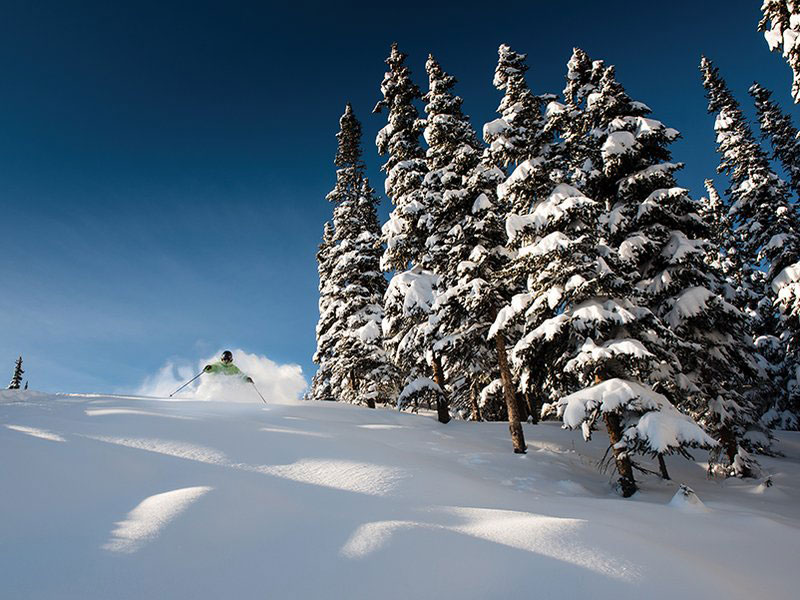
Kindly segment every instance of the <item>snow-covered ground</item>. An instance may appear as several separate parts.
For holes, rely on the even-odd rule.
[[[602,435],[590,443],[550,422],[525,428],[530,453],[513,455],[504,423],[436,422],[432,417],[328,403],[254,404],[213,401],[172,401],[119,396],[61,395],[0,391],[0,597],[9,599],[230,598],[592,598],[596,599],[797,598],[800,548],[800,435],[781,432],[779,446],[787,458],[761,460],[772,476],[771,488],[751,480],[707,481],[703,464],[668,458],[673,483],[639,475],[642,491],[629,501],[617,497],[596,465],[606,449]],[[680,482],[692,486],[703,503],[672,501]]]

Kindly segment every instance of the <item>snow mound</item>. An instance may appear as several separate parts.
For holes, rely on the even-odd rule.
[[[692,489],[685,485],[680,485],[678,490],[670,502],[669,505],[676,508],[692,512],[709,512],[709,510]]]
[[[117,527],[112,531],[112,537],[102,548],[111,552],[133,553],[139,550],[143,545],[157,537],[160,531],[170,522],[186,510],[187,507],[213,488],[205,486],[197,486],[188,488],[173,490],[148,497],[129,513],[125,519],[117,523]]]

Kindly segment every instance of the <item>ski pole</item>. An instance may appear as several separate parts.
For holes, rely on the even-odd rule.
[[[204,371],[199,372],[197,375],[187,382],[181,386],[179,388],[169,395],[170,398],[175,394],[186,387],[200,377],[204,372]]]
[[[255,390],[264,403],[267,404],[267,402],[263,396],[255,385],[255,383],[251,381],[252,384]]]

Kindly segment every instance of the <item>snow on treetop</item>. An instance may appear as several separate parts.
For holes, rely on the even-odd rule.
[[[574,187],[567,184],[559,184],[545,201],[538,203],[531,214],[522,216],[514,214],[509,215],[506,220],[506,231],[510,241],[513,242],[519,235],[531,230],[535,232],[546,226],[557,222],[576,208],[595,205],[595,201],[583,195],[581,191]]]
[[[660,409],[665,405],[669,405],[669,401],[662,395],[655,392],[649,387],[633,381],[617,378],[612,378],[590,387],[560,398],[557,403],[558,409],[564,423],[568,428],[573,429],[580,427],[587,418],[587,414],[597,411],[604,413],[621,412],[626,409],[641,412]]]
[[[546,236],[536,243],[522,247],[519,251],[519,257],[530,256],[539,256],[553,252],[566,249],[573,245],[580,243],[586,236],[580,236],[574,240],[560,231],[556,231]]]
[[[708,301],[715,296],[711,291],[704,287],[699,286],[689,288],[682,293],[675,299],[672,310],[668,312],[665,318],[671,327],[675,328],[681,324],[687,319],[698,315],[707,309]]]
[[[553,101],[548,103],[545,111],[545,115],[548,119],[552,117],[565,111],[567,106],[557,101]]]
[[[628,338],[624,339],[613,339],[598,346],[592,338],[587,338],[582,346],[578,355],[566,363],[565,369],[569,371],[582,371],[587,364],[597,363],[623,355],[640,359],[653,357],[652,353],[648,351],[640,341]]]
[[[612,156],[627,154],[637,150],[640,146],[633,133],[626,131],[615,131],[610,134],[602,145],[601,150],[604,158]]]
[[[665,396],[638,382],[617,378],[613,378],[561,398],[557,403],[558,411],[566,427],[573,429],[581,427],[587,440],[592,429],[586,424],[593,422],[599,414],[632,412],[642,414],[633,424],[625,429],[621,446],[630,448],[639,445],[654,453],[669,453],[684,446],[711,447],[718,444],[687,416],[677,411]]]
[[[424,377],[420,377],[407,384],[398,397],[398,404],[401,405],[412,396],[423,391],[428,390],[438,393],[442,393],[441,388],[431,379]]]
[[[504,330],[508,323],[518,314],[527,309],[533,299],[532,295],[528,293],[521,293],[513,296],[510,304],[502,308],[499,312],[487,335],[487,339],[492,339],[500,331]]]
[[[691,239],[683,232],[679,230],[674,230],[670,232],[670,240],[664,247],[662,251],[662,256],[666,257],[671,265],[683,262],[689,256],[693,254],[702,254],[705,241],[701,239]]]
[[[502,118],[497,118],[495,120],[485,123],[483,129],[483,135],[484,139],[501,135],[509,128],[509,124]]]
[[[483,210],[488,210],[494,207],[489,198],[483,193],[478,196],[474,202],[471,211],[473,215]]]
[[[624,433],[623,440],[628,447],[641,443],[651,452],[659,454],[668,454],[674,450],[684,446],[708,448],[718,445],[716,441],[708,435],[688,416],[681,413],[676,409],[662,396],[657,395],[664,399],[660,409],[648,412],[641,417],[634,426],[629,427]]]
[[[415,267],[414,269],[395,275],[390,282],[386,293],[387,297],[402,298],[403,314],[408,315],[421,311],[425,313],[429,312],[434,300],[434,288],[438,279],[435,274]]]

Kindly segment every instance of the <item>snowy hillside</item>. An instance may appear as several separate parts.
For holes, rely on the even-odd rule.
[[[30,392],[0,392],[0,596],[11,599],[66,598],[504,598],[679,598],[794,598],[796,591],[796,561],[800,551],[800,434],[777,432],[786,458],[762,460],[773,479],[771,488],[752,480],[708,481],[703,464],[668,458],[674,484],[639,474],[642,491],[627,501],[616,495],[597,466],[607,444],[601,435],[588,444],[554,422],[524,427],[530,453],[512,455],[506,423],[436,422],[435,418],[331,403],[253,404],[94,396],[53,396]],[[703,503],[674,499],[679,482],[692,486]]]

